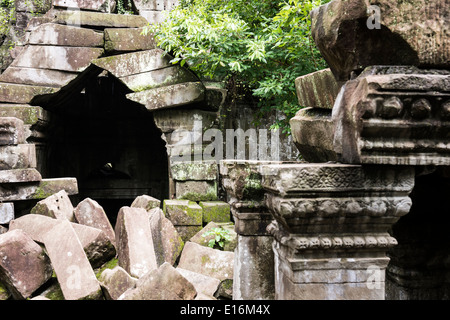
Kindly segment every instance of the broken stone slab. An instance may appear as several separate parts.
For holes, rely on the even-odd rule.
[[[230,222],[231,211],[230,206],[228,203],[221,201],[202,201],[198,203],[203,210],[203,223],[208,223],[212,221],[217,222]]]
[[[55,70],[73,72],[78,72],[82,71],[88,67],[92,60],[98,58],[104,54],[103,48],[73,47],[61,46],[27,45],[13,62],[10,66],[17,67],[22,67]]]
[[[190,242],[186,242],[179,262],[178,267],[203,274],[212,277],[219,279],[221,281],[227,279],[233,279],[234,253],[227,251],[223,251],[202,246],[196,243]]]
[[[135,287],[137,280],[129,275],[124,269],[119,266],[117,266],[112,269],[105,269],[99,277],[99,281],[106,299],[109,300],[116,300],[126,291],[131,288]]]
[[[146,26],[148,23],[144,17],[134,15],[111,14],[96,12],[83,11],[73,10],[75,11],[57,10],[54,10],[47,12],[46,16],[52,18],[52,22],[62,24],[77,26],[106,28],[110,27],[119,28],[137,28]]]
[[[43,236],[44,245],[47,252],[61,288],[63,295],[66,300],[91,300],[100,299],[102,296],[101,288],[89,261],[79,240],[77,235],[69,221],[62,220]]]
[[[74,208],[68,194],[65,190],[61,190],[53,195],[44,199],[40,201],[31,209],[30,213],[44,215],[52,218],[59,219],[66,219],[71,222],[75,221],[74,212]]]
[[[152,35],[142,35],[143,28],[106,28],[104,31],[105,44],[105,48],[106,52],[124,52],[156,49],[156,41]]]
[[[230,236],[230,241],[224,241],[223,251],[234,251],[237,241],[237,235],[234,231],[234,225],[231,223],[216,223],[212,221],[208,223],[205,227],[192,237],[188,241],[193,242],[203,246],[210,247],[209,242],[211,240],[215,240],[216,235],[215,233],[207,234],[216,229],[222,229]]]
[[[191,72],[187,69],[178,65],[173,66],[132,75],[119,78],[128,88],[135,92],[138,92],[146,90],[175,84],[179,83],[192,82],[198,81],[198,78]]]
[[[20,144],[13,146],[0,146],[0,170],[24,169],[29,168],[36,168],[36,153],[34,144]]]
[[[9,66],[0,76],[0,81],[3,82],[36,86],[57,87],[61,87],[68,83],[75,78],[78,74],[71,72],[66,72],[54,70],[42,69],[31,68],[25,67],[15,67]]]
[[[140,92],[127,94],[127,98],[131,100],[144,105],[149,110],[154,110],[168,108],[172,108],[203,101],[205,96],[205,86],[200,82],[190,82],[186,83],[182,83],[159,88],[157,88],[146,90]]]
[[[30,103],[35,96],[47,94],[51,94],[57,91],[57,89],[52,87],[42,86],[25,85],[12,83],[6,83],[2,82],[0,85],[0,102],[13,103],[26,104]]]
[[[215,278],[202,274],[189,270],[184,269],[177,266],[176,270],[184,277],[190,282],[192,283],[196,290],[198,294],[203,294],[208,297],[213,298],[221,282],[219,279]]]
[[[119,265],[127,271],[133,277],[139,278],[148,272],[157,268],[157,262],[149,219],[149,213],[144,209],[140,208],[122,207],[119,211],[115,227],[116,242]]]
[[[13,220],[15,216],[14,213],[14,203],[0,203],[0,224],[7,224],[12,220]]]
[[[339,0],[320,6],[311,12],[312,24],[312,35],[320,51],[338,80],[349,80],[352,72],[358,72],[371,65],[410,65],[444,69],[449,67],[450,53],[448,49],[450,45],[449,38],[446,34],[448,27],[449,6],[446,0],[427,1],[423,0],[415,0],[393,4],[388,0],[377,1],[376,6],[371,6],[371,2],[356,0],[349,1]]]
[[[127,290],[124,294],[120,296],[118,300],[192,300],[196,297],[197,292],[193,284],[180,274],[171,264],[166,262],[156,269],[149,272],[137,281],[136,288]]]
[[[64,25],[53,23],[45,23],[40,25],[31,32],[28,39],[28,44],[37,45],[52,45],[59,46],[82,47],[104,47],[104,37],[103,33],[90,29]]]
[[[334,76],[329,68],[327,68],[316,72],[299,77],[295,80],[295,84],[299,105],[302,107],[306,107],[326,109],[332,109],[336,98],[339,92],[341,85],[335,80]]]
[[[150,227],[158,266],[162,265],[165,261],[173,265],[174,265],[181,253],[184,246],[184,242],[171,221],[165,217],[163,211],[158,207],[150,210]]]
[[[202,225],[202,208],[196,203],[192,201],[186,200],[164,200],[163,205],[163,211],[165,215],[175,226],[180,225]]]
[[[4,170],[0,170],[0,184],[16,183],[31,182],[37,182],[42,180],[42,176],[41,175],[37,170],[33,168],[28,168],[30,169],[22,169]]]
[[[171,66],[170,61],[174,58],[161,49],[154,49],[152,50],[148,50],[122,54],[96,59],[92,61],[93,64],[109,72],[119,78],[138,74],[148,72],[159,69],[169,67]]]
[[[171,168],[172,179],[177,181],[198,180],[200,181],[205,180],[210,180],[215,181],[218,177],[218,166],[216,161],[208,161],[196,161],[180,162],[176,162],[172,163]]]
[[[115,1],[111,0],[88,0],[90,1],[84,0],[53,0],[53,4],[55,7],[77,9],[84,10],[88,10],[104,12],[111,12],[115,6]]]
[[[103,208],[96,201],[89,198],[87,198],[82,201],[75,207],[74,212],[75,220],[80,224],[96,228],[102,230],[107,238],[111,241],[111,242],[115,247],[115,233],[113,228]]]
[[[21,230],[14,230],[0,235],[0,281],[4,284],[15,299],[25,299],[29,297],[51,277],[52,273],[52,266],[48,257],[42,248]]]
[[[149,211],[155,208],[159,208],[161,203],[161,201],[148,195],[142,195],[140,196],[139,196],[132,202],[131,207],[142,208],[146,210],[147,211]]]
[[[47,121],[48,117],[47,111],[40,107],[36,106],[32,106],[25,104],[0,104],[0,117],[14,117],[19,119],[23,121],[25,125],[31,125],[35,124],[39,121]]]
[[[75,223],[71,224],[93,268],[97,267],[115,256],[116,252],[114,245],[102,230],[88,226]],[[11,221],[9,226],[10,230],[14,230],[19,229],[23,231],[35,241],[39,243],[44,243],[44,235],[59,223],[62,221],[60,220],[37,214],[27,214]]]
[[[176,181],[175,185],[176,197],[178,199],[182,199],[194,201],[213,201],[218,199],[217,186],[217,181]]]
[[[0,145],[10,145],[25,144],[25,138],[24,125],[23,121],[17,118],[11,117],[0,117]]]
[[[76,178],[57,178],[55,179],[43,179],[39,182],[35,182],[16,184],[0,184],[0,198],[4,201],[33,200],[44,199],[56,193],[61,190],[65,190],[70,195],[78,194],[78,187]]]
[[[313,163],[325,162],[338,160],[337,154],[334,150],[334,124],[332,118],[331,110],[315,108],[305,108],[298,111],[294,117],[290,119],[290,124],[293,141],[305,161]]]

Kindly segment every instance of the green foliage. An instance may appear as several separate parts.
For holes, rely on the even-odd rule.
[[[153,33],[158,41],[159,46],[174,55],[173,63],[187,65],[202,77],[226,82],[232,102],[246,96],[251,96],[261,109],[261,117],[275,109],[280,110],[283,114],[272,127],[276,128],[280,127],[286,132],[290,131],[288,121],[300,109],[295,92],[295,79],[299,76],[325,68],[326,64],[313,42],[310,31],[310,10],[330,0],[288,0],[284,1],[246,0],[182,0],[179,6],[169,13],[165,22],[159,25],[150,25],[145,28],[144,33]]]
[[[0,44],[2,43],[4,39],[8,36],[12,29],[12,26],[15,21],[15,7],[14,0],[1,0],[0,5]]]
[[[133,15],[134,13],[132,0],[117,0],[117,6],[116,4],[117,9],[116,9],[118,14],[128,14]]]
[[[214,228],[211,230],[203,234],[202,237],[206,237],[213,236],[213,238],[209,240],[208,245],[211,248],[223,250],[226,243],[231,241],[231,237],[228,230],[221,228]]]

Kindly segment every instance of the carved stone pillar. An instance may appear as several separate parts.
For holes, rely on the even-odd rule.
[[[411,200],[408,196],[414,185],[414,169],[410,167],[368,166],[337,164],[296,164],[266,165],[261,167],[262,185],[266,191],[265,202],[276,220],[267,229],[274,237],[276,299],[288,300],[359,299],[385,299],[385,272],[389,259],[386,254],[387,250],[398,243],[388,232],[392,225],[410,211]]]
[[[223,160],[220,164],[220,171],[222,183],[227,192],[227,199],[230,204],[235,224],[235,230],[237,234],[237,246],[235,250],[235,258],[233,288],[233,300],[269,300],[274,299],[274,256],[272,248],[273,237],[265,230],[273,218],[264,203],[264,190],[261,185],[261,177],[259,170],[260,164],[271,163],[267,161]]]

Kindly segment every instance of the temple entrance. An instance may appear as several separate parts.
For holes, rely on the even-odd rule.
[[[51,110],[51,117],[46,148],[43,172],[49,177],[71,176],[77,178],[79,193],[76,197],[80,201],[88,197],[98,202],[105,210],[113,225],[118,211],[123,206],[129,206],[138,195],[147,194],[159,199],[165,199],[168,195],[168,164],[165,143],[161,138],[161,131],[155,126],[152,113],[140,105],[126,99],[125,95],[129,90],[115,78],[108,74],[89,79],[83,92],[73,95],[69,102]],[[74,206],[79,202],[74,201]]]

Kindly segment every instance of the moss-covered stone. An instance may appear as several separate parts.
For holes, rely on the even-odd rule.
[[[5,286],[0,282],[0,300],[7,300],[11,295]]]
[[[194,201],[196,202],[201,201],[213,201],[218,199],[217,190],[217,181],[177,181],[175,186],[177,199],[182,199]]]
[[[217,222],[230,222],[231,215],[230,206],[228,203],[221,201],[200,201],[199,204],[203,210],[203,223],[208,223],[212,221]]]
[[[216,180],[218,176],[218,167],[216,161],[191,161],[187,162],[176,162],[171,165],[172,178],[177,181],[200,180]]]
[[[195,225],[195,226],[202,225],[202,208],[196,203],[192,201],[186,200],[164,200],[163,205],[163,211],[165,215],[175,226],[182,225],[182,226]]]

